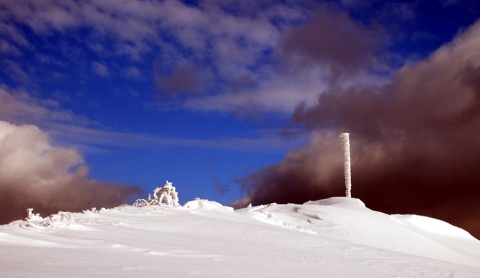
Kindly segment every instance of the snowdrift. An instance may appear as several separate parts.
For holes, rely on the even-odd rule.
[[[1,277],[113,277],[150,276],[169,277],[199,276],[204,277],[339,277],[382,277],[389,276],[416,277],[480,277],[480,242],[465,231],[439,220],[415,215],[389,215],[370,210],[358,199],[337,197],[300,204],[272,204],[235,210],[209,200],[194,200],[186,203],[183,207],[161,206],[134,207],[124,206],[111,209],[93,209],[78,213],[60,212],[45,218],[38,216],[0,226],[0,251],[2,258]]]
[[[206,200],[196,199],[197,200],[187,202],[184,206],[184,207],[192,210],[201,211],[208,211],[212,210],[223,211],[233,212],[234,210],[232,207],[228,207],[224,206],[219,203],[214,201],[210,201]]]

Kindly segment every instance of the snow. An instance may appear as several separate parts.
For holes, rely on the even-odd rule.
[[[80,213],[60,212],[45,218],[35,215],[28,220],[19,220],[0,227],[0,254],[2,258],[0,272],[0,277],[183,277],[187,276],[210,277],[411,277],[480,277],[480,242],[463,230],[439,220],[415,215],[389,215],[368,209],[362,201],[352,198],[337,197],[300,204],[273,204],[251,207],[235,211],[216,202],[198,199],[188,202],[182,207],[176,207],[163,205],[142,207],[122,206],[111,209],[91,209]]]
[[[186,208],[193,210],[199,210],[203,211],[216,210],[233,212],[235,210],[231,207],[228,207],[224,206],[219,203],[214,201],[210,201],[206,200],[196,199],[197,200],[187,202],[184,206]]]

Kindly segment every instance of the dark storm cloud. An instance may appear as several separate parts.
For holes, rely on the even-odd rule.
[[[130,197],[141,192],[139,186],[128,187],[124,184],[116,183],[109,183],[88,179],[88,169],[76,150],[56,147],[51,145],[48,135],[32,125],[24,125],[18,126],[0,120],[0,225],[26,217],[26,208],[32,208],[43,216],[61,211],[78,211],[94,207],[109,207],[116,206],[129,201]]]
[[[480,22],[461,34],[451,43],[440,48],[429,57],[415,65],[405,65],[395,74],[390,83],[383,86],[365,85],[341,89],[335,88],[320,96],[318,103],[315,107],[300,106],[293,114],[292,124],[302,126],[308,130],[316,130],[309,146],[290,152],[281,163],[270,167],[266,167],[239,182],[248,194],[246,198],[235,202],[237,206],[275,202],[301,202],[337,195],[344,195],[340,140],[337,136],[342,132],[350,132],[352,149],[352,196],[362,199],[370,208],[390,213],[411,213],[422,214],[439,218],[466,229],[480,238],[480,222],[478,218],[480,211],[480,145],[477,141],[480,135],[480,35]]]
[[[248,194],[244,199],[235,201],[233,207],[244,207],[251,203],[255,205],[273,203],[271,202],[286,203],[301,203],[310,200],[329,197],[345,190],[337,185],[342,183],[342,171],[338,172],[342,163],[342,155],[341,146],[337,143],[338,139],[336,134],[325,134],[315,133],[312,137],[310,144],[303,148],[297,149],[289,152],[281,163],[268,167],[264,167],[257,172],[245,178],[236,180]]]
[[[316,65],[328,67],[335,73],[350,73],[366,69],[366,67],[373,65],[375,61],[375,53],[378,53],[382,48],[381,27],[374,28],[365,25],[358,21],[352,19],[346,11],[343,11],[331,5],[326,5],[320,7],[312,14],[307,22],[289,31],[287,34],[280,51],[282,58],[299,65],[301,67]]]

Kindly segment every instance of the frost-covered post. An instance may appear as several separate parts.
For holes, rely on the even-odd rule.
[[[351,198],[351,167],[350,154],[350,150],[349,133],[342,133],[340,136],[343,149],[344,153],[344,171],[345,181],[346,193],[346,197]]]
[[[32,216],[33,208],[27,208],[27,219],[31,219]]]

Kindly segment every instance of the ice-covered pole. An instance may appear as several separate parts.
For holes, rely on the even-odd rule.
[[[346,197],[351,198],[351,167],[350,154],[350,150],[349,133],[342,133],[340,136],[344,154],[344,171],[345,181],[346,193]]]
[[[27,219],[30,219],[32,216],[33,208],[27,208]]]

